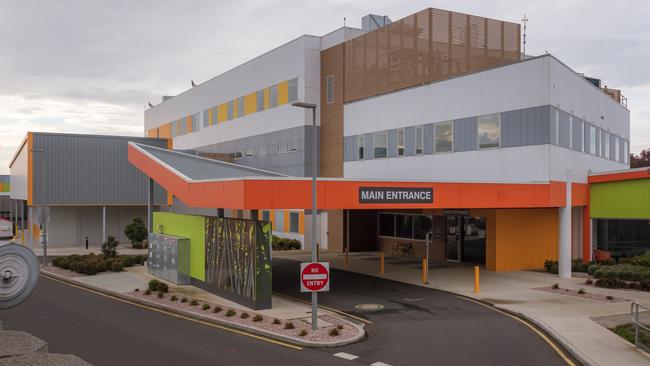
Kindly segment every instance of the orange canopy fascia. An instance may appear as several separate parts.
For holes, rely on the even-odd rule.
[[[444,208],[528,208],[561,207],[565,205],[565,183],[555,181],[539,183],[487,183],[360,180],[332,178],[319,178],[317,185],[317,203],[319,209],[421,209]],[[128,148],[128,156],[129,162],[187,205],[191,207],[200,208],[261,209],[310,209],[312,205],[311,198],[311,178],[262,176],[221,179],[210,179],[196,180],[190,179],[154,157],[130,144]],[[368,204],[359,202],[359,187],[398,187],[429,188],[433,189],[433,203],[376,203]],[[574,183],[572,190],[576,193],[583,191],[587,186]],[[580,205],[583,199],[574,200],[573,205]]]

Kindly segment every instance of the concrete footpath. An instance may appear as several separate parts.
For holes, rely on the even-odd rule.
[[[536,324],[549,333],[574,354],[578,360],[587,365],[620,365],[633,366],[650,364],[650,356],[592,319],[598,317],[617,315],[621,318],[630,312],[631,300],[650,307],[650,293],[635,291],[606,289],[585,285],[585,278],[560,279],[557,275],[540,272],[529,271],[507,272],[491,272],[480,270],[480,294],[474,294],[474,277],[473,266],[461,264],[443,263],[430,263],[428,284],[422,284],[422,263],[420,258],[385,257],[384,268],[384,275],[380,276],[379,253],[365,253],[354,253],[349,256],[348,270],[416,285],[448,291],[489,303],[496,307],[519,314]],[[588,293],[623,298],[630,301],[612,302],[581,298],[538,290],[556,283],[570,290],[585,289]],[[344,269],[344,254],[321,252],[319,261],[329,261],[332,268]],[[310,253],[293,250],[292,252],[274,252],[274,257],[305,261],[310,261]]]

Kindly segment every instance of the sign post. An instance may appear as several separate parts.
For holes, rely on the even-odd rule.
[[[330,276],[329,269],[329,262],[311,262],[309,263],[301,263],[300,270],[300,280],[301,292],[311,292],[313,298],[319,292],[329,291]],[[312,306],[312,329],[317,330],[317,306]]]

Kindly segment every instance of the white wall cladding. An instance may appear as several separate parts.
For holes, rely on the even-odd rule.
[[[20,151],[18,152],[14,161],[10,168],[10,195],[11,199],[27,200],[27,193],[28,189],[27,185],[28,179],[27,175],[28,173],[28,145],[26,141],[21,147]]]
[[[305,88],[318,88],[320,84],[320,37],[305,35],[276,48],[186,91],[156,106],[145,111],[145,130],[158,126],[231,100],[299,76],[298,93],[298,100],[306,100]],[[307,95],[307,101],[317,103],[318,99]],[[268,111],[256,113],[263,114]]]
[[[543,182],[548,180],[549,174],[549,145],[536,145],[531,146],[435,154],[431,155],[413,156],[344,162],[344,178],[372,179],[385,179],[439,181],[498,182]]]
[[[574,151],[567,149],[551,145],[549,158],[550,164],[550,173],[549,180],[565,181],[566,177],[566,169],[572,169],[572,179],[574,182],[587,183],[588,172],[600,172],[616,170],[628,169],[630,165],[619,162],[592,155]]]

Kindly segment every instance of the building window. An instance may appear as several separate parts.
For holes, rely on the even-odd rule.
[[[378,231],[380,236],[384,236],[393,237],[395,236],[395,215],[391,214],[379,213],[379,229]]]
[[[264,90],[259,90],[261,91],[257,91],[256,96],[256,111],[263,111],[264,109]]]
[[[589,153],[592,154],[596,155],[596,128],[593,126],[589,126],[589,144],[590,142],[589,149]]]
[[[265,221],[270,221],[270,211],[265,210],[263,211],[262,212],[262,220]]]
[[[253,149],[247,149],[246,152],[246,157],[249,158],[254,156],[255,154],[255,150]]]
[[[330,104],[334,102],[334,75],[328,75],[326,79],[326,94],[327,104]]]
[[[580,151],[582,152],[586,152],[585,142],[586,142],[584,137],[585,135],[585,123],[583,122],[579,122],[580,127],[579,131],[580,135],[579,137],[580,141]]]
[[[299,233],[299,213],[297,212],[290,212],[289,215],[289,221],[290,219],[289,226],[289,232],[294,233]]]
[[[227,120],[229,120],[233,119],[234,107],[234,101],[229,101],[227,104]]]
[[[293,141],[295,142],[291,142],[287,143],[287,151],[289,152],[296,151],[297,149],[297,142]]]
[[[630,163],[629,162],[629,142],[625,140],[624,139],[623,144],[624,151],[623,162],[626,164]]]
[[[601,156],[601,146],[602,144],[601,131],[600,129],[596,129],[596,139],[597,143],[595,147],[597,156]]]
[[[197,131],[201,128],[200,119],[200,114],[198,113],[196,113],[191,116],[192,126],[192,131]]]
[[[244,104],[244,99],[243,97],[239,97],[237,101],[237,117],[241,117],[244,116],[244,109],[245,111]]]
[[[500,115],[496,114],[495,115],[485,116],[478,118],[478,139],[479,149],[498,148],[500,145]]]
[[[209,110],[207,109],[203,111],[203,126],[204,128],[209,126]]]
[[[232,153],[233,159],[237,160],[242,158],[242,154],[243,155],[241,151],[237,151],[237,152]]]
[[[616,161],[620,161],[620,153],[619,138],[616,136],[614,136],[614,160]]]
[[[404,156],[405,154],[405,131],[404,129],[400,129],[398,130],[397,131],[397,156]]]
[[[289,102],[293,102],[298,100],[298,78],[295,78],[288,81],[288,100]]]
[[[435,133],[434,131],[435,139],[435,152],[438,153],[445,152],[449,152],[453,151],[453,123],[450,121],[441,123],[435,125]]]
[[[555,143],[558,147],[560,144],[560,114],[559,110],[556,110],[555,113]]]
[[[278,144],[278,153],[284,153],[288,152],[287,148],[287,144],[285,143],[280,143],[282,144]]]
[[[415,128],[415,155],[419,155],[423,154],[423,144],[424,140],[423,127],[419,126]]]
[[[610,157],[610,134],[606,132],[603,132],[603,138],[605,143],[604,146],[604,150],[605,148],[604,154],[605,158],[609,159]]]
[[[395,227],[396,235],[394,236],[401,238],[413,238],[413,215],[396,215],[396,222]]]
[[[365,141],[364,135],[360,135],[358,136],[357,137],[357,156],[358,160],[362,160],[364,159],[364,155]]]
[[[259,146],[257,150],[257,155],[263,156],[267,154],[267,151],[266,146]]]
[[[375,133],[373,136],[373,158],[385,158],[387,155],[387,134],[385,131],[380,133]]]
[[[239,209],[237,210],[236,211],[236,217],[240,219],[243,219],[244,214],[243,210]]]
[[[269,106],[270,104],[270,108],[273,108],[277,106],[278,104],[278,87],[279,86],[275,85],[270,88],[269,98],[270,100]]]

